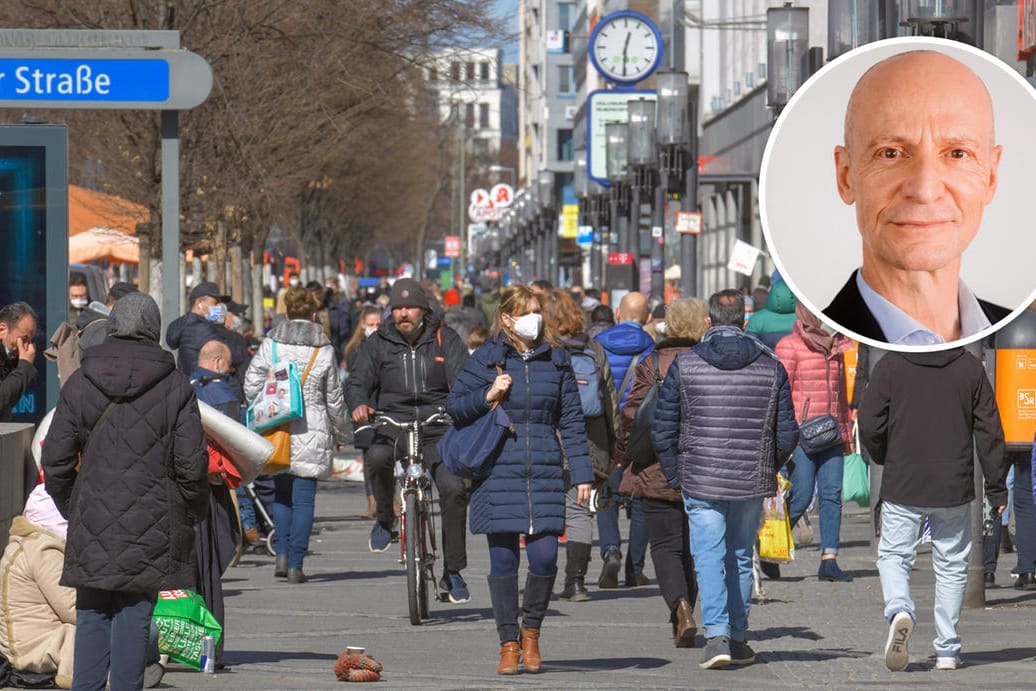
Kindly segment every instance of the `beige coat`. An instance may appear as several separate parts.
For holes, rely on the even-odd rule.
[[[70,688],[72,679],[75,623],[76,590],[59,585],[64,559],[65,541],[60,537],[31,523],[22,516],[16,516],[13,521],[7,546],[0,561],[0,650],[17,670],[41,673],[56,673],[56,683],[62,688]]]

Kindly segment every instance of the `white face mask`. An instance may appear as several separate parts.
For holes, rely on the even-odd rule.
[[[378,327],[375,327],[369,326],[364,328],[364,331],[365,337],[369,337],[377,331]]]
[[[513,329],[516,335],[525,340],[535,340],[539,336],[542,323],[542,315],[537,313],[530,313],[521,316],[514,320]]]
[[[81,309],[85,308],[88,304],[88,298],[71,298],[70,302],[73,307],[77,309]]]
[[[288,282],[291,287],[295,287],[299,285],[300,282],[299,279],[292,279]]]

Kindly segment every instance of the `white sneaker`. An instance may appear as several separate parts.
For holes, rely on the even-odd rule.
[[[936,660],[935,669],[940,670],[956,670],[961,664],[960,657],[955,655],[953,656],[937,656]]]
[[[909,662],[908,649],[908,643],[914,627],[914,620],[908,612],[902,611],[895,614],[889,626],[889,633],[885,648],[885,665],[891,671],[899,671],[905,668]]]

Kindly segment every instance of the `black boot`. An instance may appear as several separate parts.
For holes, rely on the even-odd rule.
[[[565,588],[558,597],[561,599],[576,602],[586,601],[590,599],[585,585],[585,578],[593,547],[589,544],[568,541],[566,547]]]
[[[275,559],[275,569],[274,576],[277,578],[286,578],[288,574],[288,558],[285,554],[284,556],[277,556]]]
[[[549,576],[540,576],[530,572],[527,576],[524,593],[523,604],[523,627],[529,629],[538,629],[547,611],[557,572]]]
[[[518,575],[508,576],[495,576],[489,575],[487,579],[490,593],[491,603],[501,644],[509,642],[517,642],[519,638],[519,631],[518,618],[519,614],[518,593]]]

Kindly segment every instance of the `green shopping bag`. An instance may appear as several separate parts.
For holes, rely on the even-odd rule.
[[[853,453],[844,456],[842,503],[855,502],[862,507],[868,507],[870,503],[870,483],[867,465],[859,451],[859,443],[858,428],[854,422],[853,431]]]
[[[153,614],[153,619],[159,630],[159,652],[169,655],[170,659],[201,671],[202,641],[204,636],[213,636],[217,646],[222,634],[222,629],[212,613],[206,608],[203,598],[193,591],[183,589],[160,591]]]

